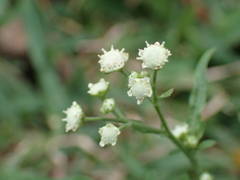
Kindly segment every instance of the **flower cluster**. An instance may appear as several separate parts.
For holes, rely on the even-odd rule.
[[[137,59],[142,61],[142,67],[155,70],[160,69],[168,60],[168,58],[171,54],[169,50],[164,47],[164,43],[155,42],[154,44],[148,44],[146,41],[147,47],[143,49],[139,49],[139,51]],[[139,72],[131,72],[128,78],[128,86],[129,90],[127,92],[128,96],[134,96],[137,101],[138,106],[143,102],[144,98],[148,98],[152,97],[153,92],[150,78],[147,72],[143,71]],[[128,53],[124,52],[124,48],[123,50],[115,49],[112,45],[109,51],[102,49],[103,54],[97,56],[100,58],[98,62],[100,65],[100,71],[104,73],[109,73],[122,70],[128,60],[129,56]],[[88,84],[88,94],[98,97],[102,100],[102,104],[100,108],[100,112],[104,114],[112,113],[116,115],[116,104],[114,98],[106,98],[109,87],[109,82],[102,78],[97,82]],[[66,121],[66,132],[71,130],[76,131],[84,120],[85,117],[81,108],[76,102],[73,102],[71,107],[64,111],[67,117],[61,120]],[[102,147],[108,144],[112,145],[116,145],[117,138],[120,133],[120,129],[116,126],[110,123],[109,123],[99,129],[99,133],[101,137],[101,140],[99,144]]]
[[[159,96],[157,90],[156,81],[157,83],[157,71],[163,67],[168,61],[169,56],[171,56],[171,52],[165,47],[165,43],[156,42],[153,44],[146,43],[146,47],[142,49],[139,49],[137,60],[141,61],[143,70],[138,72],[133,71],[129,72],[123,69],[129,58],[128,53],[124,52],[124,49],[120,50],[116,49],[112,46],[109,51],[102,49],[103,54],[99,56],[100,71],[106,74],[118,71],[128,77],[128,86],[127,95],[131,97],[135,97],[139,106],[147,98],[151,103],[156,111],[162,124],[162,128],[156,128],[150,127],[143,123],[132,119],[128,119],[125,114],[121,112],[113,98],[109,98],[110,84],[109,82],[102,78],[97,83],[88,83],[88,94],[97,97],[102,103],[100,108],[100,112],[105,115],[111,113],[115,118],[101,117],[89,117],[85,116],[81,107],[74,101],[70,107],[67,110],[63,111],[67,116],[61,120],[66,122],[65,131],[67,132],[72,131],[76,131],[83,122],[92,121],[104,121],[108,122],[104,126],[99,128],[98,132],[100,136],[99,146],[104,147],[107,145],[115,146],[117,142],[118,137],[123,129],[130,126],[136,130],[145,133],[149,133],[162,134],[169,138],[186,156],[194,165],[195,161],[195,157],[194,156],[198,149],[199,139],[196,132],[186,123],[175,126],[172,130],[169,130],[168,124],[161,112],[158,102],[158,100],[164,97],[163,94]],[[197,177],[193,179],[206,180],[213,180],[213,176],[206,172],[199,175],[200,170],[191,169]]]
[[[81,123],[84,118],[84,115],[82,110],[80,106],[74,101],[70,107],[65,111],[62,111],[66,114],[66,118],[62,119],[62,121],[66,122],[66,132],[71,131],[76,131],[79,127]],[[108,123],[103,127],[99,129],[99,133],[101,136],[100,146],[103,147],[108,144],[115,145],[117,140],[117,136],[120,134],[120,130],[117,127],[110,123]],[[113,99],[106,99],[102,105],[106,107],[102,107],[102,108],[105,113],[108,111],[112,111],[115,103]]]

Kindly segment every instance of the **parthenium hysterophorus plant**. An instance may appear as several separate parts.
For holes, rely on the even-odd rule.
[[[190,178],[196,180],[213,180],[212,176],[201,169],[196,158],[196,153],[201,145],[200,140],[204,132],[204,123],[201,121],[200,116],[206,101],[206,83],[205,72],[209,60],[214,51],[213,49],[207,51],[202,57],[197,68],[195,77],[196,80],[190,100],[190,106],[192,110],[192,114],[188,121],[175,127],[174,129],[170,129],[164,116],[160,110],[159,99],[169,97],[173,91],[171,89],[160,95],[158,95],[157,88],[157,73],[168,61],[168,59],[171,54],[169,50],[164,47],[164,42],[161,44],[158,42],[149,45],[146,41],[146,47],[139,50],[137,60],[142,61],[142,69],[147,69],[150,71],[132,72],[130,73],[123,69],[123,68],[128,60],[128,53],[124,53],[124,49],[120,50],[116,49],[112,46],[109,51],[103,50],[103,54],[99,56],[100,71],[104,73],[110,73],[116,71],[121,72],[124,76],[128,78],[128,86],[129,90],[127,92],[128,96],[135,96],[138,106],[147,98],[152,105],[156,112],[161,123],[161,128],[155,128],[145,125],[143,122],[127,118],[118,108],[113,98],[106,98],[109,87],[109,83],[102,78],[96,83],[90,83],[88,86],[90,95],[98,97],[102,100],[102,105],[99,111],[103,114],[112,113],[116,118],[96,117],[91,117],[85,116],[80,106],[74,101],[71,106],[71,107],[64,111],[67,117],[62,120],[66,122],[66,132],[71,131],[76,131],[81,124],[91,121],[105,121],[108,123],[99,129],[99,133],[101,137],[99,145],[103,147],[106,145],[115,145],[122,129],[126,127],[131,127],[134,129],[143,133],[151,133],[161,135],[165,135],[171,142],[175,144],[180,151],[188,158],[191,165],[188,173]]]

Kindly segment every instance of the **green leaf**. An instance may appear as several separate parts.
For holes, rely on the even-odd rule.
[[[194,85],[190,98],[189,105],[190,103],[191,112],[190,121],[189,123],[194,134],[199,138],[201,137],[204,131],[204,124],[202,120],[201,122],[200,116],[203,109],[205,105],[207,96],[207,84],[206,71],[208,63],[212,56],[215,50],[215,48],[213,48],[208,50],[204,53],[200,59],[195,72],[195,78]]]
[[[215,144],[216,146],[216,141],[214,140],[206,140],[202,142],[201,142],[198,147],[199,150],[204,150],[214,146]]]
[[[158,97],[159,99],[162,98],[160,99],[170,97],[174,91],[174,89],[172,88],[168,90],[163,93],[159,96]]]

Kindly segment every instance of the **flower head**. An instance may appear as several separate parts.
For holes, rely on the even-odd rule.
[[[201,180],[213,180],[213,176],[208,173],[209,172],[205,172],[201,174],[200,179]]]
[[[71,106],[67,110],[63,111],[66,115],[66,118],[62,119],[62,121],[66,122],[66,124],[65,131],[67,132],[71,130],[74,131],[76,131],[81,123],[82,118],[83,120],[84,114],[80,106],[74,101]]]
[[[101,140],[99,144],[102,148],[103,147],[108,144],[111,144],[113,146],[116,144],[118,135],[120,134],[120,132],[119,128],[118,128],[112,124],[110,123],[107,124],[103,127],[99,129],[99,133],[101,136]]]
[[[129,76],[128,86],[129,88],[128,95],[131,96],[135,96],[137,100],[137,104],[141,104],[143,101],[145,97],[151,97],[152,95],[152,89],[150,81],[150,78],[148,77],[146,72],[136,73],[138,72],[132,72]]]
[[[115,107],[115,102],[113,98],[109,98],[104,100],[102,105],[100,109],[101,113],[106,114],[113,111]]]
[[[184,123],[186,124],[178,125],[172,130],[173,135],[177,138],[180,138],[188,133],[189,129],[189,128],[188,124]]]
[[[148,68],[157,70],[158,69],[162,68],[163,65],[167,62],[168,62],[168,58],[171,54],[169,50],[164,47],[165,42],[162,42],[162,44],[158,43],[160,42],[156,42],[153,44],[148,44],[148,42],[146,42],[147,47],[146,47],[143,49],[139,49],[139,54],[138,52],[139,57],[137,57],[138,60],[142,60],[143,61],[142,66],[144,68]]]
[[[101,79],[96,83],[92,84],[94,83],[89,83],[88,86],[89,90],[88,93],[93,96],[103,96],[107,91],[109,86],[109,82],[105,81],[103,78]]]
[[[98,61],[101,67],[100,70],[102,72],[108,73],[122,69],[124,67],[125,63],[128,59],[128,53],[125,53],[123,48],[122,50],[114,49],[114,48],[112,45],[111,48],[109,51],[107,51],[103,49],[102,50],[104,53],[101,55],[99,55],[100,60]]]

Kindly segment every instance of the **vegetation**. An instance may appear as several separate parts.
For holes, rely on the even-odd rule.
[[[135,60],[138,49],[145,46],[145,41],[152,43],[165,41],[172,54],[169,58],[169,62],[158,73],[154,74],[160,96],[161,112],[170,129],[176,125],[187,121],[201,139],[193,158],[199,169],[210,173],[218,180],[237,180],[240,176],[240,143],[239,138],[240,130],[240,78],[239,73],[240,59],[240,3],[236,0],[213,0],[209,1],[191,0],[150,0],[146,1],[140,0],[93,0],[89,1],[79,0],[56,0],[34,1],[30,0],[18,1],[0,0],[0,179],[27,180],[44,179],[48,180],[56,178],[71,180],[83,179],[146,180],[188,180],[194,169],[190,163],[188,157],[164,136],[133,131],[127,127],[122,131],[115,146],[100,147],[98,129],[105,124],[101,121],[94,121],[84,124],[76,133],[64,133],[64,123],[60,120],[64,118],[62,111],[71,105],[72,101],[77,101],[82,107],[87,115],[94,117],[100,113],[101,102],[92,97],[87,93],[88,82],[96,82],[103,76],[99,71],[98,56],[102,48],[109,50],[112,44],[119,49],[125,48],[130,55],[126,70],[141,70],[141,63]],[[127,78],[115,72],[104,77],[112,86],[110,94],[128,118],[144,120],[144,124],[154,128],[159,128],[159,119],[150,102],[146,100],[138,107],[136,100],[127,96]],[[147,131],[139,127],[138,131]],[[157,101],[155,94],[153,100]]]

